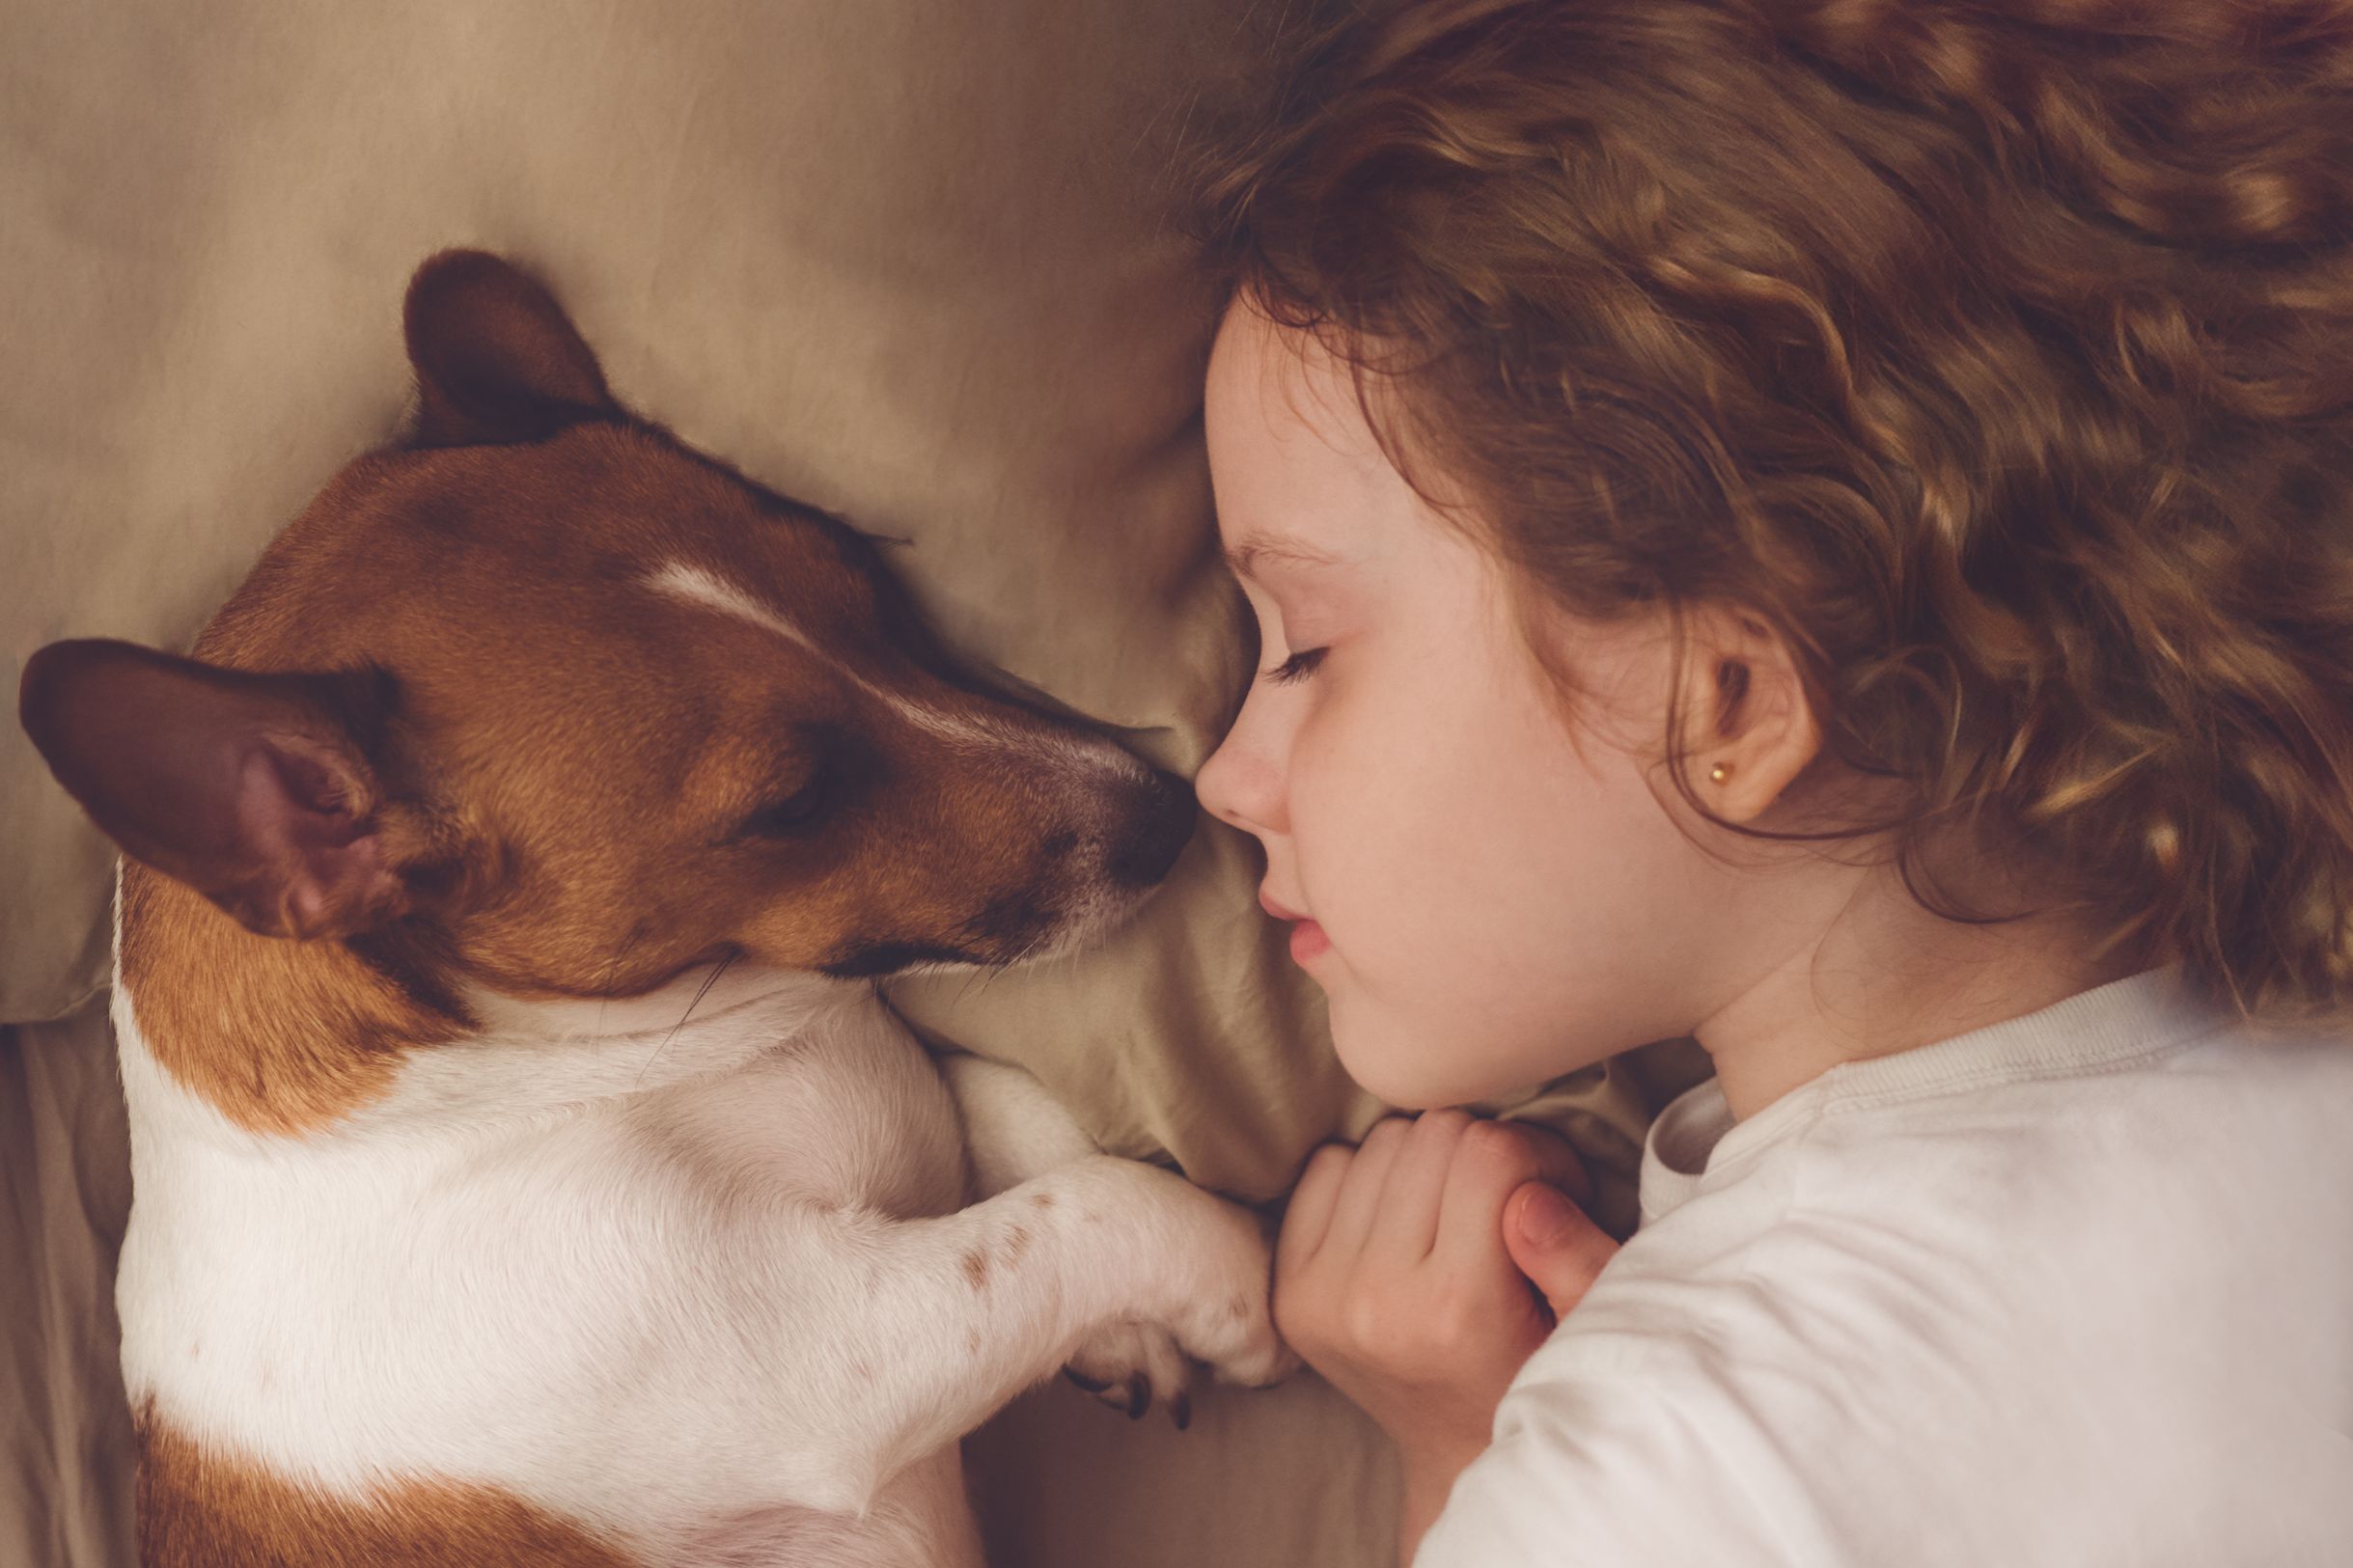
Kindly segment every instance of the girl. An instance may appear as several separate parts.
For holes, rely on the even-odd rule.
[[[1334,1044],[1351,1075],[1394,1106],[1446,1108],[1520,1088],[1655,1037],[1695,1035],[1717,1074],[1664,1111],[1644,1151],[1640,1230],[1620,1249],[1575,1211],[1575,1165],[1534,1135],[1439,1108],[1315,1155],[1290,1199],[1275,1264],[1277,1320],[1300,1352],[1391,1433],[1404,1462],[1400,1554],[1426,1568],[1511,1565],[2353,1563],[2353,9],[2189,0],[1474,0],[1407,8],[1314,41],[1277,116],[1211,178],[1204,225],[1231,291],[1206,379],[1207,438],[1223,537],[1260,624],[1267,665],[1196,787],[1208,810],[1263,840],[1266,902],[1329,997]]]

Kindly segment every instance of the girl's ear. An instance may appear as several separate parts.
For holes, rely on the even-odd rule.
[[[1784,639],[1755,615],[1735,606],[1706,603],[1686,608],[1687,644],[1680,697],[1688,774],[1701,797],[1719,817],[1744,824],[1765,812],[1821,751],[1821,733],[1794,658]],[[1721,782],[1712,776],[1721,765]]]
[[[547,290],[501,258],[484,251],[459,249],[440,252],[427,259],[412,277],[403,305],[404,333],[419,388],[420,410],[411,444],[421,447],[518,443],[540,440],[571,423],[618,415],[594,354]]]
[[[299,939],[354,936],[407,912],[410,894],[376,832],[377,784],[353,729],[353,711],[377,701],[368,674],[266,674],[231,671],[113,640],[75,640],[44,646],[27,660],[20,686],[20,721],[60,783],[127,855],[195,889],[256,933]]]

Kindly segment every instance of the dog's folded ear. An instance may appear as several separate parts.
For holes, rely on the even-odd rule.
[[[403,311],[405,339],[419,385],[420,410],[410,443],[421,448],[539,441],[578,421],[618,416],[595,356],[547,289],[501,258],[480,250],[453,249],[427,258],[410,280]]]
[[[199,891],[256,933],[300,939],[358,935],[407,912],[409,895],[377,830],[378,785],[361,739],[387,705],[389,677],[371,672],[320,674],[238,673],[110,639],[58,642],[35,651],[22,672],[19,719],[58,780],[127,855]]]

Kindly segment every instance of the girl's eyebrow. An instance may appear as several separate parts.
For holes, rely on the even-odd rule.
[[[1257,582],[1256,567],[1260,562],[1279,562],[1316,566],[1336,566],[1341,564],[1336,558],[1302,544],[1280,541],[1261,536],[1250,536],[1227,548],[1224,554],[1225,563],[1237,578]]]

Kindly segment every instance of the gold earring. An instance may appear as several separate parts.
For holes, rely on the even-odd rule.
[[[1727,762],[1719,762],[1712,768],[1709,776],[1712,782],[1720,784],[1726,781],[1730,771],[1730,764]]]

